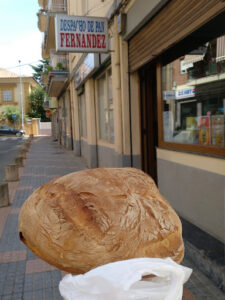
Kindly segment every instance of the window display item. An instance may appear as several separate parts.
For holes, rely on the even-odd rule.
[[[177,53],[172,61],[169,56],[165,58],[162,68],[162,116],[163,142],[176,143],[172,147],[177,149],[218,155],[222,154],[221,148],[224,148],[224,119],[225,97],[225,35],[217,36],[215,33],[215,38],[211,38],[208,42],[201,42],[198,46],[193,44],[193,49],[189,48],[187,53],[182,51]]]
[[[224,147],[224,141],[225,135],[224,124],[225,120],[224,115],[215,115],[213,116],[212,117],[212,145],[214,145],[218,147]]]
[[[38,188],[26,201],[21,209],[19,217],[19,232],[20,238],[37,256],[60,269],[76,274],[84,273],[96,267],[111,262],[141,257],[154,257],[163,258],[170,257],[178,263],[182,260],[184,253],[184,247],[182,237],[182,226],[179,218],[173,209],[159,192],[152,178],[140,170],[132,168],[101,168],[97,169],[90,169],[72,173],[54,180]]]
[[[199,117],[199,141],[201,145],[210,145],[211,136],[210,133],[211,129],[210,120],[210,116],[203,116]]]

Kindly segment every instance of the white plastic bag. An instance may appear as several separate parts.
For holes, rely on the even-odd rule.
[[[193,271],[186,267],[179,265],[169,258],[164,259],[156,258],[138,258],[116,262],[101,266],[90,271],[83,275],[72,276],[71,274],[65,276],[58,286],[61,294],[65,300],[149,300],[181,300],[183,292],[183,284],[187,281]],[[150,278],[142,279],[142,277],[150,274],[154,274],[156,276]]]

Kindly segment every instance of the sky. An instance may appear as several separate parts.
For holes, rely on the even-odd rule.
[[[40,8],[38,4],[38,0],[1,0],[0,19],[0,68],[3,68],[20,75],[19,60],[21,61],[21,74],[27,76],[32,76],[33,69],[29,67],[29,64],[36,65],[41,58],[41,52],[42,34],[39,30],[37,24],[38,22],[37,13]]]

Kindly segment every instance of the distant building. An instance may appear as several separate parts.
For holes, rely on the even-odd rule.
[[[20,87],[20,78],[17,74],[4,69],[0,68],[0,109],[5,106],[12,105],[16,106],[21,109],[21,104]],[[30,109],[28,98],[28,96],[33,88],[38,86],[39,85],[36,80],[32,77],[26,76],[22,76],[21,80],[22,84],[22,95],[24,111],[24,115],[28,113]]]

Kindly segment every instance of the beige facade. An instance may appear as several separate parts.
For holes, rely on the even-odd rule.
[[[16,74],[8,71],[4,69],[0,69],[0,108],[1,108],[7,105],[13,105],[19,107],[17,108],[21,108],[21,96],[22,94],[22,99],[24,112],[26,115],[29,111],[30,107],[29,105],[28,96],[33,88],[38,86],[38,84],[34,78],[32,77],[26,77],[22,76],[21,80],[22,92],[21,94],[20,85],[20,77]]]
[[[109,28],[108,32],[110,44],[110,52],[106,54],[69,53],[69,66],[64,80],[59,81],[59,74],[52,78],[60,84],[60,91],[55,96],[58,100],[58,139],[61,144],[71,149],[77,155],[81,155],[86,160],[88,167],[122,167],[129,166],[139,168],[152,175],[156,181],[162,193],[178,212],[180,216],[200,230],[224,244],[225,240],[224,218],[225,158],[224,147],[206,147],[202,145],[191,145],[187,143],[166,143],[163,135],[166,130],[163,119],[162,78],[163,61],[174,56],[175,63],[171,66],[176,65],[176,80],[180,83],[175,86],[169,72],[166,75],[171,82],[167,85],[175,89],[181,88],[179,69],[180,58],[178,46],[187,38],[191,38],[197,29],[203,30],[210,20],[220,22],[219,17],[225,12],[225,4],[216,0],[213,6],[209,1],[207,7],[201,6],[202,12],[202,17],[197,19],[196,6],[200,7],[199,1],[194,2],[193,8],[185,1],[186,5],[176,0],[161,0],[147,1],[143,7],[143,1],[102,1],[98,0],[80,1],[73,1],[67,0],[67,15],[83,15],[107,17]],[[176,9],[182,19],[184,9],[188,9],[188,14],[193,15],[192,23],[189,18],[175,24],[171,23]],[[80,81],[76,80],[85,69],[85,63],[89,58],[93,61],[93,68]],[[49,36],[55,32],[46,30],[43,51],[50,53],[48,46],[53,38]],[[212,77],[198,80],[205,84],[213,81]],[[167,101],[167,108],[176,107],[176,103]],[[213,74],[215,80],[223,80],[223,75]],[[177,36],[170,32],[170,28],[180,31]],[[187,80],[189,73],[182,77]],[[179,106],[186,104],[184,99]],[[220,115],[224,114],[222,105]],[[200,107],[198,104],[198,117]]]

